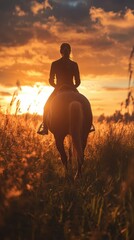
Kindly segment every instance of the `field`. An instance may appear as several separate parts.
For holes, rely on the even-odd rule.
[[[95,123],[96,131],[90,134],[88,140],[85,152],[85,160],[83,168],[83,177],[75,182],[73,178],[77,164],[75,160],[70,164],[69,175],[65,176],[63,167],[56,149],[52,134],[44,137],[37,135],[36,131],[41,121],[38,116],[32,116],[28,115],[22,116],[10,116],[1,114],[0,117],[1,122],[0,127],[0,240],[134,240],[134,131],[133,124],[113,123]],[[67,138],[65,142],[67,150],[68,143]]]

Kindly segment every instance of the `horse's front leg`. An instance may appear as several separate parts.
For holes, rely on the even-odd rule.
[[[55,136],[56,145],[61,157],[62,162],[65,168],[65,170],[69,169],[67,167],[67,157],[64,147],[64,138],[66,137],[63,137]]]

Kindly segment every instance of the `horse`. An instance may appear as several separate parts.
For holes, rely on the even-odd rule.
[[[64,140],[67,135],[71,135],[73,145],[76,153],[78,166],[75,178],[78,178],[83,175],[81,170],[84,160],[84,152],[87,142],[87,138],[92,126],[93,117],[90,103],[86,97],[80,93],[76,91],[66,90],[62,90],[64,91],[59,91],[53,98],[50,102],[49,105],[48,111],[46,117],[46,123],[49,130],[54,136],[57,149],[58,150],[63,164],[65,168],[65,170],[68,170],[68,161],[64,146]]]

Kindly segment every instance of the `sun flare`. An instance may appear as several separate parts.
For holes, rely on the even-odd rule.
[[[11,113],[15,113],[17,104],[18,101],[19,103],[19,111],[18,113],[22,114],[27,113],[27,112],[31,114],[35,113],[41,115],[43,114],[43,109],[46,102],[51,93],[52,93],[53,89],[52,87],[48,86],[40,86],[40,87],[35,85],[34,87],[25,86],[21,88],[21,89],[19,92],[15,102],[14,102]]]

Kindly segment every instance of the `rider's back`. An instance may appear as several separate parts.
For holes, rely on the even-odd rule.
[[[65,84],[70,85],[68,86],[72,87],[74,86],[73,77],[77,78],[78,72],[78,67],[77,63],[73,61],[68,58],[69,59],[61,58],[57,60],[52,63],[52,70],[50,78],[50,80],[52,75],[52,79],[54,75],[56,78],[56,83],[57,87],[59,87]]]

